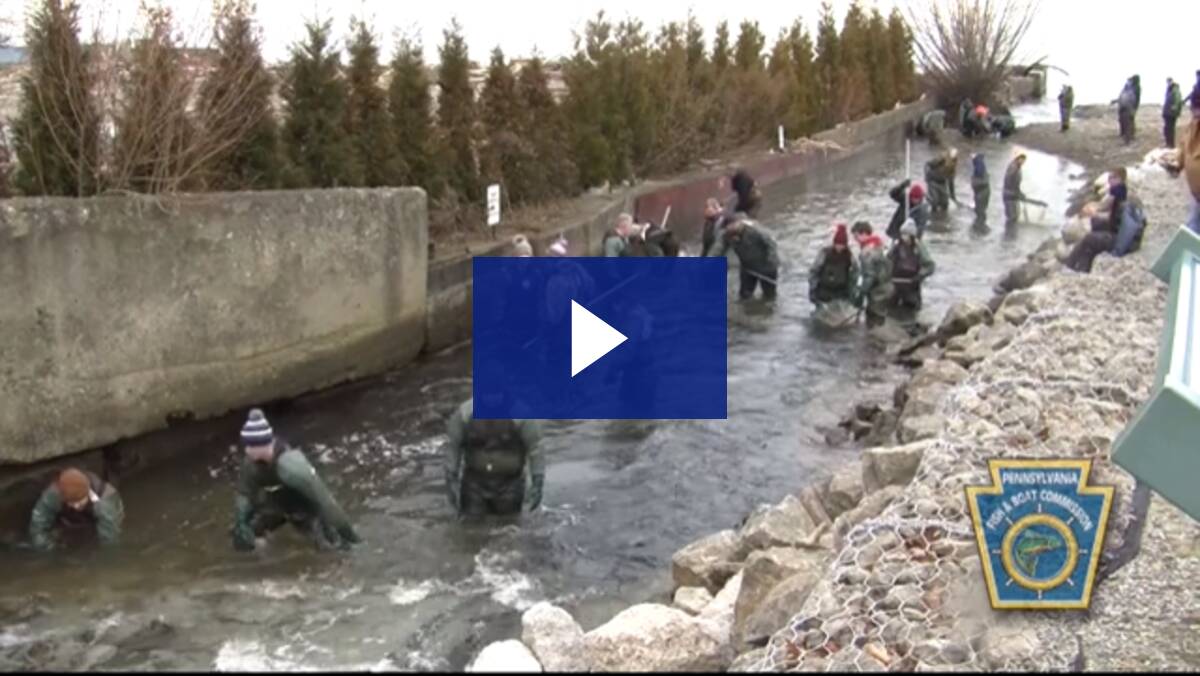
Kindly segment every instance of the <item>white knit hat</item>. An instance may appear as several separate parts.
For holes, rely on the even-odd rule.
[[[531,245],[525,236],[519,234],[513,237],[512,242],[514,250],[514,254],[519,257],[533,257],[533,250]]]
[[[566,257],[568,253],[567,246],[568,246],[568,242],[565,237],[560,236],[556,241],[549,246],[548,250],[553,256],[562,257]]]

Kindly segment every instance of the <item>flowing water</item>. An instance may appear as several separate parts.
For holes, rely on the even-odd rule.
[[[549,464],[543,511],[517,525],[459,523],[451,514],[443,491],[440,452],[445,416],[470,393],[470,346],[363,382],[297,400],[269,414],[276,431],[304,448],[356,522],[366,542],[349,555],[319,554],[295,533],[279,530],[266,549],[249,555],[232,552],[229,537],[236,460],[230,446],[185,448],[176,461],[129,477],[121,486],[127,513],[123,546],[107,553],[84,548],[53,557],[4,553],[0,598],[45,593],[48,611],[25,622],[0,624],[0,654],[32,641],[78,639],[122,644],[110,667],[182,669],[461,669],[486,642],[519,635],[519,611],[543,599],[562,604],[589,629],[631,603],[665,599],[670,587],[670,554],[698,536],[735,526],[757,503],[774,502],[857,456],[857,449],[830,447],[823,436],[857,400],[872,396],[886,401],[902,373],[866,340],[861,326],[831,336],[814,330],[806,295],[806,267],[838,220],[886,224],[894,207],[886,190],[904,174],[904,142],[899,137],[827,169],[767,188],[762,223],[778,240],[785,265],[776,309],[730,308],[728,421],[666,422],[568,421],[547,423],[544,441]],[[1001,225],[984,234],[970,230],[969,153],[985,151],[993,178],[992,223],[1001,224],[1000,184],[1012,147],[993,140],[974,145],[962,143],[958,192],[964,208],[951,207],[949,223],[926,237],[939,269],[926,288],[922,321],[935,323],[956,298],[986,299],[998,277],[1056,229],[1078,166],[1030,152],[1024,189],[1052,206],[1028,209],[1033,223],[1006,235]],[[133,617],[162,619],[133,638],[115,638]],[[912,174],[919,176],[928,152],[925,142],[913,141]],[[228,418],[229,442],[233,443],[241,418]]]

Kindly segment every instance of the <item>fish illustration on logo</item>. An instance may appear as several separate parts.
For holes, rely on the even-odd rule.
[[[1026,610],[1085,609],[1089,607],[1115,487],[1088,485],[1092,460],[992,460],[988,462],[993,485],[966,487],[966,496],[976,536],[991,605],[996,610]]]

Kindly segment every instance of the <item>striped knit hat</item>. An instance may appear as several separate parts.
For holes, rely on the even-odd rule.
[[[274,441],[273,432],[261,409],[252,409],[249,413],[247,420],[241,431],[241,441],[248,447],[268,445]]]

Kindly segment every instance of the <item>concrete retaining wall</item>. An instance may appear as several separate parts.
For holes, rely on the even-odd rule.
[[[16,199],[0,202],[0,463],[30,463],[93,448],[167,426],[168,419],[204,418],[256,403],[294,396],[411,361],[424,343],[428,238],[426,196],[420,188],[190,195],[161,201],[135,197]]]

